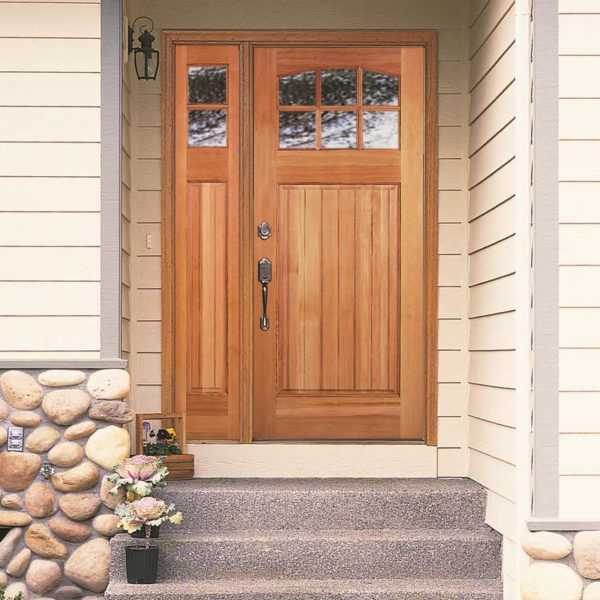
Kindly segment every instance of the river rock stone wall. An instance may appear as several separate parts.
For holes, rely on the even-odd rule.
[[[521,587],[521,596],[523,600],[600,600],[600,531],[586,531],[566,533],[558,533],[541,531],[527,534],[523,541],[523,549],[533,561],[526,572]]]
[[[7,600],[21,591],[24,600],[42,599],[101,599],[108,584],[110,549],[108,540],[117,532],[117,520],[111,509],[122,499],[107,494],[112,485],[105,480],[113,466],[130,455],[130,435],[123,425],[135,418],[124,399],[129,395],[130,383],[128,372],[116,368],[96,371],[64,370],[29,371],[11,370],[0,373],[0,528],[10,528],[0,543],[0,589],[4,589]],[[7,452],[10,425],[24,427],[24,452]]]

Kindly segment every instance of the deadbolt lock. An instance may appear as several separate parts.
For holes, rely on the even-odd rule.
[[[258,237],[262,240],[267,240],[271,235],[271,226],[266,222],[261,222],[258,226],[257,231]]]

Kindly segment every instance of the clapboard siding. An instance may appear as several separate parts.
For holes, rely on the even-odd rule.
[[[489,490],[486,521],[504,535],[505,545],[515,539],[516,459],[515,413],[516,399],[516,373],[515,366],[516,328],[515,161],[515,117],[516,113],[515,54],[515,6],[510,0],[489,0],[471,27],[469,177],[469,322],[469,475]],[[505,570],[505,588],[510,587]]]
[[[583,0],[570,0],[559,4],[559,113],[559,149],[560,287],[560,447],[560,516],[566,518],[585,518],[595,516],[600,498],[600,464],[598,449],[600,445],[599,398],[600,388],[600,371],[598,367],[600,356],[600,252],[597,247],[600,231],[600,210],[598,199],[600,188],[600,85],[597,77],[591,76],[600,66],[600,43],[597,33],[600,22],[600,4]]]
[[[2,226],[0,238],[0,358],[98,358],[100,348],[100,2],[14,2],[0,2],[0,199]]]
[[[387,28],[422,28],[439,30],[439,223],[439,330],[440,434],[439,475],[467,475],[467,396],[466,379],[468,359],[467,282],[467,188],[468,166],[468,39],[466,34],[468,5],[440,0],[424,3],[402,0],[390,11],[388,2],[381,2],[381,11],[366,11],[357,3],[333,2],[325,5],[316,1],[307,3],[319,8],[312,16],[306,4],[288,4],[286,10],[270,8],[263,14],[264,3],[255,13],[239,9],[239,0],[227,0],[209,18],[190,0],[177,0],[171,3],[133,0],[129,5],[130,20],[141,14],[151,13],[158,31],[162,27],[208,28],[267,27],[320,28],[330,10],[336,27]],[[161,81],[138,83],[132,77],[132,219],[131,223],[132,273],[132,364],[134,384],[133,401],[135,406],[151,412],[159,409],[160,383],[156,370],[160,357],[160,281],[161,99]],[[244,15],[243,23],[238,22],[240,14]],[[151,241],[147,248],[148,235]]]

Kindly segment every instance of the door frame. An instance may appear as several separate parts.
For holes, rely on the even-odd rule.
[[[258,46],[412,46],[424,47],[425,55],[425,145],[424,168],[424,213],[426,376],[426,445],[437,445],[437,416],[438,254],[438,163],[437,32],[430,30],[163,30],[162,35],[162,186],[161,199],[162,221],[161,236],[162,240],[161,275],[162,288],[161,357],[161,400],[163,412],[185,412],[185,397],[175,390],[175,164],[175,96],[172,92],[175,84],[175,51],[177,45],[226,44],[239,46],[240,50],[240,184],[241,204],[240,255],[240,359],[241,381],[240,416],[240,443],[253,443],[253,289],[254,285],[252,179],[253,164],[252,149],[252,49]]]

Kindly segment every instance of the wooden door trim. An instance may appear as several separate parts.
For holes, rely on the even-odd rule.
[[[162,186],[161,198],[162,218],[162,256],[161,389],[162,412],[183,411],[185,407],[175,393],[175,273],[174,269],[175,241],[174,228],[175,168],[175,97],[173,93],[175,81],[175,47],[184,44],[230,44],[240,46],[241,81],[242,95],[240,121],[240,183],[242,224],[241,229],[241,280],[240,285],[242,308],[240,359],[242,371],[240,441],[247,444],[252,441],[252,410],[253,366],[252,326],[253,246],[251,190],[252,186],[252,151],[250,142],[252,115],[250,88],[252,67],[252,46],[309,46],[313,44],[339,46],[422,46],[425,50],[426,104],[424,174],[425,179],[424,208],[426,346],[427,434],[424,442],[428,445],[437,445],[437,348],[438,322],[437,318],[438,228],[437,222],[438,152],[437,117],[438,113],[437,90],[437,32],[429,30],[199,30],[192,31],[165,30],[162,34],[163,61],[162,70]]]

